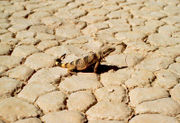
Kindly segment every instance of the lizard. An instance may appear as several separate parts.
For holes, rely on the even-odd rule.
[[[55,63],[56,65],[61,67],[64,68],[68,68],[68,73],[72,73],[70,74],[74,73],[73,71],[75,70],[80,71],[85,70],[91,66],[95,67],[94,68],[94,71],[96,74],[97,70],[97,69],[99,65],[103,58],[104,58],[109,55],[109,54],[115,50],[115,48],[111,48],[109,47],[107,48],[106,48],[96,53],[94,52],[90,52],[90,54],[82,58],[80,58],[76,60],[69,63],[61,63],[62,59],[63,58],[64,58],[66,54],[62,55],[60,58],[56,59],[56,63]]]

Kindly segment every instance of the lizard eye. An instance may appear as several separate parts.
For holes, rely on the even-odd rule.
[[[60,62],[60,59],[56,59],[57,62]]]

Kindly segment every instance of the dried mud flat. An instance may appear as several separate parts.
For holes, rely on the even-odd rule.
[[[0,123],[129,123],[180,123],[180,0],[28,0],[11,0],[9,1],[0,1]],[[55,65],[55,59],[66,53],[67,55],[63,62],[71,61],[86,55],[91,51],[96,51],[107,46],[113,47],[117,49],[104,59],[98,69],[97,75],[91,71],[83,72],[78,72],[77,75],[67,76],[67,69],[61,68]]]

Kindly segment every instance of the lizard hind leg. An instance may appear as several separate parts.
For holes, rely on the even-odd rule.
[[[98,60],[95,64],[94,69],[94,73],[96,73],[99,65],[100,63]]]

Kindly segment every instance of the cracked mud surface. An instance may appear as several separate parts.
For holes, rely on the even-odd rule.
[[[0,1],[0,123],[153,123],[180,123],[180,0],[90,0],[32,0],[28,1],[24,0]],[[55,66],[55,59],[66,53],[66,57],[62,62],[69,62],[87,55],[91,51],[96,52],[100,49],[107,46],[113,47],[117,49],[106,57],[99,67],[97,74],[90,70],[83,72],[78,72],[77,75],[67,76],[67,69]]]

